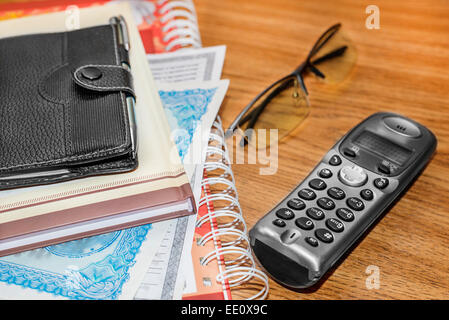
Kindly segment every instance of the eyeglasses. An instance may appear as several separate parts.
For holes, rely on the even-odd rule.
[[[302,123],[309,113],[310,107],[307,90],[304,81],[304,76],[309,72],[328,83],[339,83],[347,77],[355,63],[356,57],[356,52],[354,47],[347,37],[340,32],[341,24],[336,24],[323,33],[311,49],[305,61],[298,66],[293,72],[270,85],[253,99],[236,118],[227,131],[227,135],[234,133],[238,130],[242,136],[241,146],[257,141],[256,148],[265,148],[287,136]]]

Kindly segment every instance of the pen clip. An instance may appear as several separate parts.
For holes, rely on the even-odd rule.
[[[119,50],[119,54],[121,62],[121,65],[129,69],[130,69],[129,55],[130,45],[128,30],[127,24],[123,16],[119,16],[110,18],[109,22],[115,30],[115,34]]]
[[[130,48],[130,44],[129,39],[128,29],[126,21],[123,16],[120,15],[118,18],[119,22],[119,28],[122,39],[122,43],[126,51],[129,52]]]
[[[116,31],[117,39],[118,44],[124,48],[128,53],[130,49],[130,46],[128,30],[128,29],[126,21],[123,16],[119,15],[121,16],[110,18],[109,22],[114,26]]]

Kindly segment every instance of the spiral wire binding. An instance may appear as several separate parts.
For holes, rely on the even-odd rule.
[[[204,165],[207,177],[202,182],[203,188],[214,187],[220,191],[205,192],[204,196],[200,198],[198,205],[207,205],[208,213],[198,220],[196,226],[200,227],[205,223],[211,223],[212,229],[197,241],[198,245],[203,245],[209,241],[222,246],[215,245],[215,250],[209,253],[201,259],[201,264],[206,265],[216,259],[219,263],[220,271],[216,280],[223,285],[227,282],[230,288],[236,287],[254,279],[261,281],[264,285],[257,293],[247,299],[250,300],[258,299],[262,300],[267,297],[269,288],[268,278],[266,274],[257,268],[251,250],[246,225],[239,202],[233,173],[231,168],[228,150],[225,141],[221,120],[218,115],[212,127],[209,139],[209,145],[207,149],[207,159]],[[223,257],[224,265],[220,265],[220,258]],[[210,208],[209,203],[214,203],[214,209]],[[224,219],[229,221],[216,221]],[[214,227],[214,219],[217,223]]]
[[[165,34],[163,41],[167,44],[165,50],[170,51],[176,46],[180,46],[184,48],[200,48],[202,45],[200,34],[198,27],[198,22],[194,4],[193,4],[192,0],[180,0],[168,1],[164,0],[159,3],[163,5],[160,11],[162,16],[161,21],[163,26],[161,31]]]

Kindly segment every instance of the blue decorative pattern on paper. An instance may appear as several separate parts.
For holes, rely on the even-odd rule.
[[[114,242],[120,234],[120,230],[115,232],[111,232],[109,233],[87,238],[77,241],[72,241],[54,245],[46,247],[45,249],[55,255],[63,256],[71,258],[82,258],[101,251]]]
[[[58,296],[73,299],[116,299],[121,292],[123,285],[129,278],[129,269],[134,265],[136,256],[143,242],[146,238],[151,228],[151,224],[141,226],[82,239],[16,254],[0,258],[0,281],[7,283],[48,293]]]
[[[164,107],[169,124],[172,130],[172,134],[182,161],[183,160],[188,151],[197,127],[201,122],[202,116],[207,112],[207,108],[213,97],[217,89],[218,88],[206,89],[201,89],[197,89],[178,91],[159,91],[159,94]]]

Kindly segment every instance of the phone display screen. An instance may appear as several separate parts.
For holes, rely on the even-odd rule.
[[[394,162],[399,165],[403,165],[410,157],[413,152],[403,147],[396,144],[391,141],[369,131],[363,131],[353,142],[359,146],[367,150],[377,154],[389,160]]]

